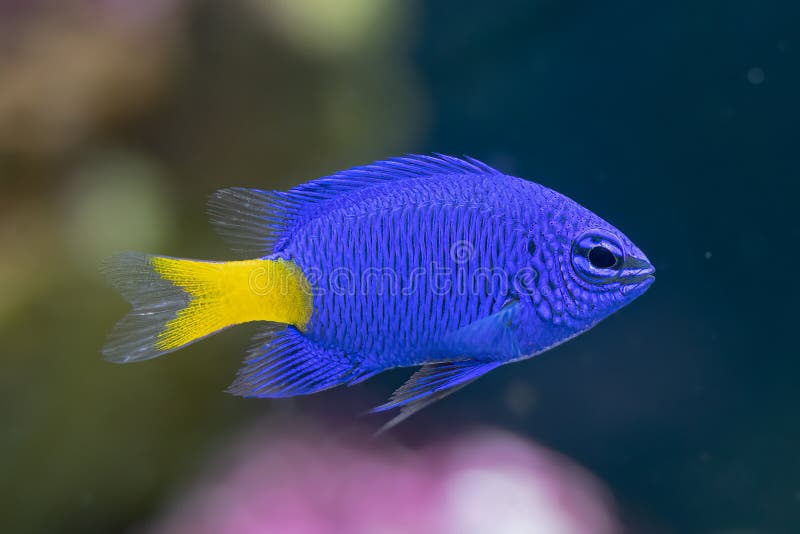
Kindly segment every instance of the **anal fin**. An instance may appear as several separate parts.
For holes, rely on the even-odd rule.
[[[362,374],[344,353],[340,353],[322,348],[310,341],[292,325],[281,329],[272,328],[254,338],[255,344],[249,351],[243,366],[239,371],[234,382],[228,389],[229,393],[246,397],[266,397],[277,398],[314,393],[356,380]]]

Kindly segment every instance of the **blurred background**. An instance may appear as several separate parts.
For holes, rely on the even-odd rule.
[[[749,534],[800,533],[797,312],[800,50],[800,4],[786,0],[674,2],[548,0],[491,2],[352,0],[0,0],[0,531],[5,532],[194,532],[191,521],[217,510],[218,532],[348,532],[340,516],[323,513],[327,527],[287,522],[266,528],[273,515],[244,527],[225,500],[242,493],[269,502],[287,484],[299,484],[284,505],[310,518],[302,482],[313,488],[327,473],[324,462],[301,477],[271,475],[285,450],[297,450],[298,465],[330,457],[361,477],[329,507],[347,509],[368,493],[413,510],[380,532],[605,532]],[[626,232],[658,267],[658,281],[646,295],[590,332],[532,361],[502,368],[415,417],[378,442],[367,437],[383,420],[356,415],[384,400],[409,374],[393,371],[358,386],[294,400],[246,400],[222,394],[238,367],[253,329],[236,328],[163,359],[124,367],[105,363],[98,354],[107,333],[128,308],[97,273],[99,259],[123,249],[216,260],[232,257],[204,220],[205,199],[215,189],[235,185],[282,189],[336,170],[394,155],[435,152],[473,155],[511,174],[533,179],[572,197]],[[506,457],[518,479],[430,467],[475,462]],[[520,496],[519,514],[474,515],[506,492]],[[577,491],[582,503],[556,513],[549,491]],[[351,532],[379,532],[377,527],[351,524]]]

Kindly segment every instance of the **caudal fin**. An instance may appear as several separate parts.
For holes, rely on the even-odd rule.
[[[124,253],[109,258],[104,265],[104,270],[114,287],[132,306],[131,312],[114,327],[102,352],[107,360],[118,363],[146,360],[166,354],[233,325],[251,321],[266,321],[291,324],[303,329],[311,315],[311,301],[308,283],[299,267],[288,261],[262,259],[226,262],[199,261],[147,255],[139,253]]]

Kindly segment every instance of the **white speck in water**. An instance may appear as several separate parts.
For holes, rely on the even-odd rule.
[[[712,255],[712,252],[710,251],[706,251],[704,254],[705,259],[707,260],[711,259]]]
[[[753,85],[761,85],[765,80],[765,72],[761,68],[755,67],[751,67],[747,72],[747,81]]]

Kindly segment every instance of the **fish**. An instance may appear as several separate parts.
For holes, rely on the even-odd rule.
[[[357,384],[391,368],[417,367],[407,382],[371,412],[396,411],[382,431],[499,367],[536,356],[584,332],[644,293],[654,281],[655,268],[641,250],[614,226],[571,199],[537,183],[503,173],[474,158],[433,154],[396,157],[345,170],[281,191],[233,187],[212,194],[207,207],[213,226],[241,258],[227,261],[194,260],[131,252],[114,255],[103,264],[112,285],[132,306],[131,312],[115,325],[102,352],[106,360],[120,364],[158,358],[235,325],[257,321],[262,324],[228,392],[245,397],[278,398],[312,394],[338,386]]]

